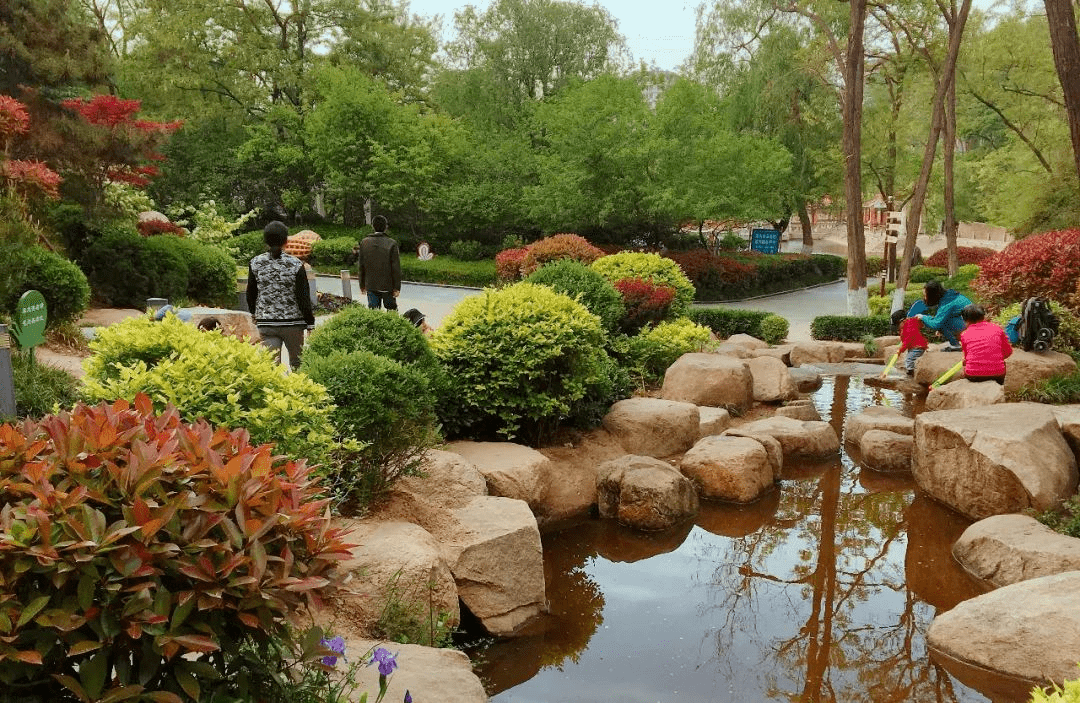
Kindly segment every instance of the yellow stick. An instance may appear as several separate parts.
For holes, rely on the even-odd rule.
[[[892,356],[881,374],[881,378],[885,378],[891,370],[895,364],[898,359],[899,351],[896,351]]]
[[[938,387],[951,377],[962,368],[963,360],[961,360],[937,379],[931,385],[932,388]]]

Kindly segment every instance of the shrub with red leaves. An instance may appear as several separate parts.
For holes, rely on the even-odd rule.
[[[622,297],[626,312],[619,326],[628,334],[635,334],[647,324],[655,324],[666,318],[677,291],[671,286],[654,284],[639,278],[629,278],[617,281],[614,285]]]
[[[25,198],[37,196],[42,196],[52,199],[59,199],[59,186],[63,179],[43,162],[37,161],[9,160],[0,164],[0,173],[19,195]]]
[[[5,142],[13,136],[26,133],[29,129],[30,119],[25,107],[19,100],[7,95],[0,95],[0,136]]]
[[[148,237],[156,235],[173,235],[181,237],[186,236],[187,233],[185,229],[171,222],[157,219],[139,221],[136,226],[140,234],[144,237]]]
[[[979,264],[986,259],[997,254],[996,250],[985,247],[970,247],[958,246],[957,251],[958,261],[961,266],[969,264]],[[929,256],[925,261],[926,266],[945,268],[948,266],[948,249],[942,249]]]
[[[318,604],[320,595],[335,579],[334,566],[349,554],[342,529],[332,526],[310,467],[274,455],[271,445],[252,447],[245,430],[215,429],[203,421],[185,424],[171,407],[158,416],[149,397],[139,394],[133,404],[123,401],[91,407],[83,405],[39,421],[0,425],[0,532],[0,578],[5,586],[0,594],[0,681],[20,681],[20,693],[33,700],[129,700],[147,690],[156,701],[180,701],[181,693],[197,700],[220,682],[238,685],[250,675],[238,658],[242,641],[290,640],[288,621],[303,605]]]
[[[567,233],[560,233],[542,239],[528,246],[521,268],[521,276],[527,276],[545,264],[554,261],[564,259],[573,259],[587,265],[604,255],[603,251],[578,235]]]
[[[499,281],[507,282],[514,281],[522,277],[522,266],[529,247],[521,247],[519,248],[507,249],[497,254],[495,258],[496,266],[496,273]]]
[[[980,273],[971,286],[979,296],[995,305],[1004,305],[1034,296],[1042,296],[1076,308],[1080,306],[1080,229],[1070,229],[1033,235],[1011,244],[1002,251],[980,262]]]
[[[697,249],[688,251],[664,253],[666,257],[675,261],[701,294],[706,295],[706,291],[724,290],[729,291],[739,291],[752,284],[756,276],[756,268],[752,265],[741,262],[729,256],[715,255],[704,249]]]

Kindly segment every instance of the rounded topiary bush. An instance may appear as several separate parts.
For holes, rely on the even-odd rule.
[[[661,323],[654,327],[646,329],[631,339],[631,356],[635,364],[647,379],[652,380],[662,378],[668,367],[684,354],[706,350],[712,342],[711,330],[686,318]]]
[[[158,323],[147,317],[132,318],[99,330],[90,344],[91,356],[86,362],[82,393],[91,401],[132,400],[139,392],[148,395],[159,411],[171,404],[189,422],[202,417],[216,426],[248,428],[253,443],[275,442],[278,451],[291,457],[321,460],[335,445],[330,416],[333,408],[325,389],[302,373],[285,374],[266,349],[216,332],[204,332],[170,315]]]
[[[328,356],[337,352],[348,352],[364,350],[406,364],[417,364],[426,368],[436,366],[436,360],[426,337],[408,320],[395,313],[355,305],[346,307],[312,331],[305,347],[304,356]]]
[[[232,255],[236,265],[247,266],[251,259],[267,250],[261,229],[238,235],[226,240],[225,244]]]
[[[311,258],[312,264],[347,267],[356,262],[356,256],[353,249],[358,245],[358,240],[352,237],[334,237],[336,238],[318,240],[312,243]]]
[[[292,633],[300,611],[316,604],[336,579],[333,568],[349,555],[342,529],[332,525],[308,466],[276,456],[270,447],[252,447],[245,432],[214,429],[202,421],[189,425],[171,408],[157,415],[149,398],[140,394],[133,401],[73,409],[38,421],[0,425],[0,498],[4,505],[0,526],[6,537],[0,560],[4,645],[0,650],[0,680],[18,683],[18,700],[133,700],[148,690],[152,700],[237,700],[285,681],[286,656],[301,648]]]
[[[763,318],[760,324],[760,332],[762,340],[771,344],[778,344],[786,339],[789,329],[789,321],[785,318],[776,314],[771,314]]]
[[[521,273],[526,276],[549,262],[565,259],[570,259],[589,264],[604,256],[604,252],[579,235],[568,233],[560,233],[542,239],[528,246],[521,264]]]
[[[578,260],[565,259],[546,264],[527,277],[526,281],[546,286],[557,292],[578,300],[591,312],[600,318],[604,329],[610,331],[615,329],[624,314],[624,308],[622,296],[607,279]]]
[[[676,262],[656,254],[633,252],[621,252],[616,254],[602,257],[592,263],[591,267],[614,285],[624,279],[640,279],[655,285],[669,286],[675,290],[675,296],[671,306],[671,316],[685,316],[688,312],[695,295],[695,288]]]
[[[42,293],[47,305],[47,324],[51,327],[76,320],[86,309],[90,299],[90,288],[87,278],[77,265],[64,257],[39,247],[20,248],[12,251],[5,248],[0,253],[4,259],[0,264],[0,285],[2,313],[14,314],[20,297],[28,290],[37,290]]]
[[[162,297],[174,300],[187,295],[189,273],[187,263],[179,252],[164,241],[167,237],[142,238],[133,228],[114,228],[98,237],[83,253],[78,263],[86,275],[94,295],[109,306],[143,308],[148,297]]]
[[[958,246],[957,251],[958,263],[962,266],[968,264],[978,264],[990,257],[995,255],[997,251],[993,249],[985,247],[972,247]],[[925,266],[945,268],[948,266],[948,252],[947,248],[936,252],[925,259]]]
[[[167,236],[153,238],[179,253],[184,258],[188,271],[186,297],[190,301],[212,306],[231,307],[236,301],[236,268],[232,258],[225,250],[199,242],[192,239]]]
[[[305,354],[301,370],[326,389],[335,406],[330,418],[338,435],[365,443],[363,448],[351,453],[345,461],[336,462],[330,480],[336,498],[349,506],[350,511],[360,511],[387,489],[398,476],[414,472],[421,462],[423,453],[434,441],[436,397],[426,374],[415,365],[405,365],[366,350],[337,352],[324,356]]]
[[[575,413],[577,407],[596,385],[606,382],[604,335],[599,318],[579,303],[544,286],[523,282],[497,290],[489,289],[458,304],[431,338],[431,346],[447,373],[449,392],[439,408],[440,419],[451,434],[468,431],[481,436],[499,435],[535,439]]]
[[[1005,305],[1034,296],[1040,296],[1063,302],[1073,307],[1080,307],[1080,228],[1033,235],[1012,243],[999,253],[982,261],[979,274],[972,285],[976,293],[992,304]]]

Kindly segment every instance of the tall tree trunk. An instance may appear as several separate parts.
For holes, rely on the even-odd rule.
[[[867,0],[850,0],[850,26],[844,66],[843,142],[842,147],[845,164],[845,187],[847,235],[847,313],[854,316],[865,316],[869,314],[866,281],[865,243],[862,214],[861,155],[861,123],[864,81],[864,62],[863,39]]]
[[[955,276],[959,269],[957,246],[957,225],[955,211],[954,167],[956,131],[956,78],[951,82],[947,95],[946,102],[943,157],[944,181],[944,233],[946,241],[948,260],[948,272],[950,276]]]
[[[802,231],[802,254],[812,254],[814,246],[812,231],[812,221],[809,212],[807,202],[805,198],[799,198],[797,202],[797,216],[800,222]]]
[[[933,101],[931,129],[926,144],[921,171],[909,204],[906,219],[906,231],[904,251],[897,278],[897,285],[891,307],[894,311],[902,308],[912,265],[928,185],[938,141],[945,121],[945,99],[951,83],[955,80],[955,68],[965,25],[970,10],[971,0],[963,0],[958,16],[947,18],[950,27],[948,51],[938,79]]]
[[[1077,173],[1080,177],[1080,40],[1077,31],[1072,0],[1044,0],[1054,61],[1063,92]]]

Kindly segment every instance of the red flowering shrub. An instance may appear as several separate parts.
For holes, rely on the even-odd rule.
[[[147,220],[139,221],[136,226],[140,234],[144,237],[166,234],[182,237],[187,235],[186,230],[180,226],[165,220],[153,219]]]
[[[5,180],[14,187],[15,191],[21,196],[25,198],[36,196],[42,196],[53,199],[59,199],[59,186],[63,179],[43,162],[36,161],[9,160],[0,164],[0,172]]]
[[[1080,228],[1040,233],[1012,243],[1001,252],[981,261],[979,275],[972,284],[973,291],[993,305],[1004,305],[1034,296],[1043,296],[1075,307],[1080,306],[1078,291],[1080,284]]]
[[[521,276],[527,276],[548,262],[564,259],[573,259],[588,265],[604,255],[603,251],[589,243],[586,239],[575,234],[561,233],[540,240],[528,246],[521,268]]]
[[[155,416],[150,398],[140,393],[133,402],[84,406],[37,421],[0,425],[0,533],[0,580],[0,680],[20,683],[20,694],[35,700],[128,700],[147,690],[155,701],[180,701],[182,693],[197,701],[213,688],[249,686],[254,676],[241,658],[242,642],[291,641],[287,621],[305,604],[315,604],[334,578],[334,565],[349,554],[342,530],[331,526],[325,500],[318,500],[311,468],[274,455],[271,446],[251,447],[246,430],[215,429],[204,422],[183,423],[174,408]]]
[[[528,252],[528,247],[519,247],[521,248],[507,249],[498,253],[495,258],[496,266],[496,274],[499,281],[506,282],[514,281],[522,277],[522,267],[525,257]]]
[[[959,265],[976,264],[981,264],[982,261],[998,253],[996,250],[985,247],[970,247],[958,246],[957,251]],[[929,256],[924,262],[926,266],[945,268],[948,266],[948,249],[942,249]]]
[[[730,256],[715,255],[704,249],[698,249],[689,251],[664,253],[666,257],[675,261],[697,289],[700,298],[708,299],[719,294],[711,291],[740,291],[753,283],[756,276],[756,268],[752,265],[738,261]]]
[[[662,321],[667,315],[677,292],[674,287],[654,283],[638,278],[625,278],[613,284],[622,297],[625,309],[625,314],[619,326],[628,334],[635,334],[644,326]]]
[[[16,99],[7,95],[0,95],[0,135],[5,141],[14,135],[26,133],[29,129],[30,119],[24,105]]]

